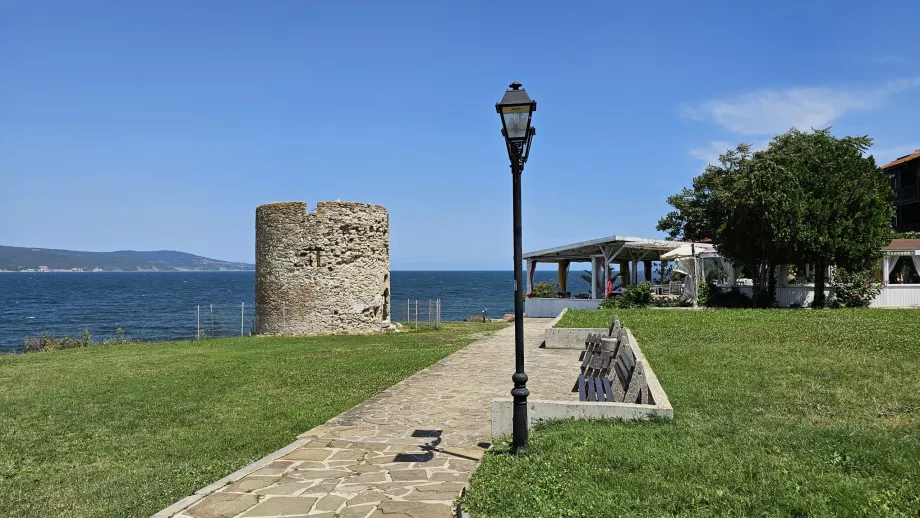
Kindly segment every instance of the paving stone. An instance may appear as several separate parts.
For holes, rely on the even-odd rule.
[[[372,464],[357,464],[346,467],[351,471],[360,473],[373,472],[381,471],[383,469],[380,466]]]
[[[351,471],[337,470],[298,470],[294,472],[298,478],[306,480],[327,479],[339,479],[351,475]]]
[[[295,470],[322,469],[326,469],[329,467],[326,462],[318,461],[303,461],[295,467]]]
[[[427,461],[421,462],[416,462],[412,464],[412,468],[422,468],[429,469],[444,468],[448,466],[448,459],[443,457],[438,457]]]
[[[328,511],[334,511],[338,509],[344,502],[345,504],[346,499],[336,495],[330,494],[323,497],[317,502],[316,507],[317,510]]]
[[[354,507],[347,507],[339,514],[338,518],[366,518],[370,514],[376,510],[376,506],[372,505],[364,505],[366,506]]]
[[[387,464],[394,463],[395,455],[389,454],[378,456],[369,456],[365,459],[367,463],[378,464]]]
[[[431,475],[430,480],[440,482],[464,482],[468,481],[469,477],[469,473],[456,473],[440,472],[436,472]]]
[[[405,481],[424,480],[428,480],[427,472],[423,469],[405,469],[401,470],[394,470],[390,471],[390,476],[393,481]]]
[[[334,454],[329,460],[358,460],[362,459],[366,456],[367,452],[362,450],[343,449]]]
[[[333,450],[322,448],[318,448],[300,447],[282,458],[292,460],[299,460],[322,461],[332,456]]]
[[[271,486],[254,491],[254,493],[267,496],[292,496],[297,495],[314,485],[315,481],[300,481],[302,482],[290,483],[286,483],[282,485]]]
[[[417,502],[402,502],[390,501],[381,503],[376,512],[370,516],[374,518],[391,518],[404,516],[410,518],[453,518],[453,508],[449,505],[445,505]]]
[[[306,491],[303,492],[303,495],[324,495],[333,491],[338,487],[338,481],[326,481],[311,487]]]
[[[361,473],[345,480],[344,483],[349,484],[371,484],[382,483],[387,481],[385,472],[379,472]]]
[[[347,501],[347,506],[355,506],[369,504],[374,504],[391,499],[388,496],[382,493],[374,491],[365,491],[352,498]]]
[[[281,475],[288,469],[288,465],[283,466],[273,466],[269,465],[258,470],[249,475],[256,476],[264,476]]]
[[[317,500],[315,497],[273,497],[265,500],[243,514],[241,518],[290,516],[306,515],[313,507]]]
[[[450,459],[448,463],[448,468],[455,471],[472,472],[475,468],[478,462],[466,460],[460,459]]]
[[[266,487],[274,483],[277,479],[277,477],[260,477],[248,476],[237,481],[223,489],[224,492],[248,492]]]
[[[208,496],[184,513],[194,518],[222,518],[234,516],[256,504],[258,498],[254,495],[246,494],[217,493]]]
[[[445,501],[450,502],[457,498],[459,491],[420,491],[420,488],[415,488],[403,497],[408,501]]]

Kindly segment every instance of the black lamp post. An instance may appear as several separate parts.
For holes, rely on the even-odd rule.
[[[536,109],[536,104],[518,82],[513,82],[505,93],[501,101],[496,104],[496,110],[502,118],[502,130],[511,164],[513,183],[514,276],[515,320],[515,372],[512,377],[514,387],[511,392],[514,400],[513,407],[513,436],[512,451],[518,451],[527,446],[528,439],[527,398],[529,394],[526,384],[528,379],[524,369],[524,342],[522,261],[521,175],[528,157],[535,130],[531,125],[532,114]]]

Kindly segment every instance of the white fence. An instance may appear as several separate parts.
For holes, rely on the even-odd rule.
[[[871,307],[920,307],[920,284],[893,284],[884,286],[879,296],[875,298],[871,304]]]

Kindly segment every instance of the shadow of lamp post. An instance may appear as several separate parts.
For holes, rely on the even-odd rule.
[[[531,125],[532,114],[536,109],[536,104],[518,82],[512,82],[500,102],[496,103],[496,111],[500,115],[503,127],[502,131],[511,165],[513,184],[514,275],[515,325],[515,372],[512,377],[514,387],[511,392],[513,399],[513,435],[512,450],[516,452],[526,447],[528,442],[527,409],[527,399],[529,392],[526,386],[527,378],[524,368],[523,305],[522,258],[521,176],[528,157],[535,130]]]

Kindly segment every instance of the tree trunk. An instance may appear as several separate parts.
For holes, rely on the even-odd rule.
[[[754,281],[754,303],[755,307],[767,308],[772,306],[775,299],[775,291],[776,281],[774,273],[775,265],[769,262],[761,262],[756,267],[756,275]]]
[[[815,285],[814,292],[813,307],[818,308],[823,308],[825,305],[825,278],[826,262],[823,258],[819,258],[816,262],[814,266],[816,270],[815,273]]]
[[[768,269],[767,273],[768,277],[768,297],[765,304],[765,307],[772,307],[776,300],[776,287],[777,281],[775,272],[776,270],[776,266],[771,260],[768,264]]]

